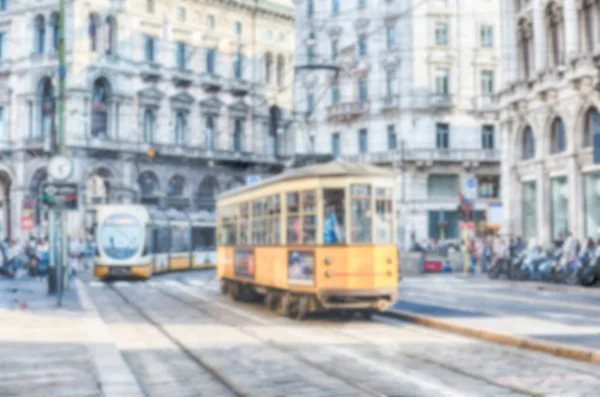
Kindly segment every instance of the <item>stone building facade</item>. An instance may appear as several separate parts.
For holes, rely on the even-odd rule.
[[[501,72],[500,51],[503,45],[500,34],[500,11],[498,2],[485,0],[386,0],[340,1],[296,0],[297,64],[308,66],[297,71],[296,104],[305,117],[297,124],[296,144],[300,152],[330,153],[343,159],[395,167],[398,172],[398,202],[401,245],[407,245],[412,233],[419,239],[430,237],[460,238],[457,204],[465,180],[475,178],[480,183],[476,205],[479,219],[483,219],[488,199],[497,199],[500,193],[499,140],[492,111],[492,97]]]
[[[569,232],[580,239],[600,237],[600,164],[594,164],[594,139],[600,135],[600,96],[598,92],[599,77],[597,60],[600,53],[600,2],[591,0],[502,0],[504,49],[503,58],[504,75],[503,90],[499,93],[500,121],[503,138],[502,167],[504,214],[504,231],[546,245],[561,234]]]
[[[247,175],[262,175],[281,170],[283,158],[293,151],[292,109],[293,105],[294,6],[286,0],[257,1],[226,0],[96,0],[91,2],[67,1],[65,20],[67,64],[65,130],[69,156],[74,160],[75,172],[71,179],[80,186],[82,204],[79,212],[70,214],[69,233],[82,233],[90,224],[94,205],[107,202],[142,202],[152,205],[166,202],[188,209],[213,211],[215,192],[246,182]],[[36,199],[40,184],[48,179],[47,168],[56,128],[56,105],[58,62],[58,1],[7,0],[0,11],[0,176],[3,209],[1,222],[3,235],[23,236],[22,223],[24,200]],[[44,229],[45,213],[36,201],[34,211],[37,228]]]

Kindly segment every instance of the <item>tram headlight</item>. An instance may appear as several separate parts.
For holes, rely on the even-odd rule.
[[[326,257],[328,258],[325,258],[325,264],[329,266],[330,265],[334,262],[333,261],[330,257]]]
[[[332,271],[328,269],[329,270],[326,270],[324,274],[325,274],[325,277],[330,278],[333,276],[333,272]]]
[[[387,276],[389,277],[393,276],[393,272],[392,270],[388,270],[387,272]]]

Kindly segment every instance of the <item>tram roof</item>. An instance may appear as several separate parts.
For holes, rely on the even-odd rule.
[[[393,171],[375,166],[362,164],[335,161],[327,163],[321,164],[316,164],[288,170],[280,174],[254,184],[244,186],[226,191],[222,193],[217,197],[220,199],[230,197],[242,193],[251,191],[274,184],[291,180],[305,178],[331,177],[340,176],[348,177],[354,176],[393,177]]]

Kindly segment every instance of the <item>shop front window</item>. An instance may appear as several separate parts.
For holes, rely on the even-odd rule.
[[[568,230],[568,197],[567,176],[559,177],[551,179],[551,215],[552,225],[551,229],[552,235],[551,234],[552,239],[556,239],[559,234],[566,235]]]
[[[536,238],[537,234],[536,229],[537,231],[536,192],[536,184],[533,180],[532,182],[527,182],[522,185],[522,208],[523,230],[523,238],[527,241],[532,238]]]
[[[585,177],[585,208],[586,230],[586,237],[600,238],[600,211],[597,210],[600,208],[600,172],[587,174]]]

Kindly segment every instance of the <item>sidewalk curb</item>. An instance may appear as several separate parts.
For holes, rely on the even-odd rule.
[[[104,397],[141,397],[145,396],[136,378],[124,359],[119,350],[112,341],[108,327],[101,318],[96,307],[88,293],[86,285],[76,278],[75,285],[80,302],[85,314],[82,326],[82,330],[88,337],[86,344],[91,356],[98,377],[97,381]]]
[[[559,344],[548,343],[527,338],[514,336],[457,324],[423,315],[418,315],[400,310],[394,309],[380,314],[389,317],[400,319],[408,322],[467,336],[499,344],[535,351],[551,354],[556,356],[589,363],[600,365],[600,350],[587,350]]]

